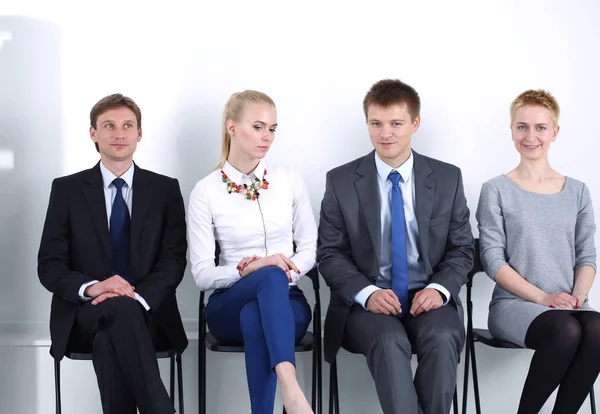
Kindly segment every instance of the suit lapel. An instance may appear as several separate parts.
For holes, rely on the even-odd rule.
[[[429,224],[433,207],[436,181],[431,176],[433,171],[425,158],[419,154],[413,151],[414,157],[415,196],[416,205],[415,210],[419,234],[419,240],[420,256],[424,261],[428,274],[432,272],[428,258]]]
[[[96,232],[99,238],[103,249],[109,264],[111,261],[111,249],[107,215],[102,176],[100,169],[99,162],[95,167],[88,171],[84,179],[85,183],[83,190],[83,195],[89,211]]]
[[[377,178],[377,169],[375,164],[374,151],[364,157],[356,171],[359,177],[355,182],[355,186],[358,196],[360,204],[362,208],[370,235],[376,254],[376,268],[378,269],[380,265],[381,247],[381,216],[380,199]]]
[[[134,277],[136,273],[135,270],[138,259],[139,245],[140,238],[144,224],[152,198],[150,179],[146,171],[141,169],[135,165],[133,183],[133,193],[131,219],[131,237],[130,242],[131,250],[130,254],[131,260],[131,264]]]

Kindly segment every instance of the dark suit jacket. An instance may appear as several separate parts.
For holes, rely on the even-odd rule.
[[[51,355],[60,360],[64,356],[76,312],[81,305],[78,292],[82,285],[93,280],[101,281],[111,276],[111,249],[108,223],[101,171],[98,163],[95,167],[69,176],[58,178],[53,181],[49,204],[38,254],[38,276],[44,287],[53,293],[50,321],[50,330],[52,342]],[[183,352],[188,343],[177,305],[175,292],[184,275],[187,248],[184,204],[177,180],[135,167],[133,183],[131,222],[131,262],[135,291],[144,298],[150,307],[152,316],[168,337],[177,352]]]
[[[381,232],[380,201],[377,171],[373,151],[367,155],[327,172],[325,195],[321,205],[318,246],[318,268],[331,290],[331,298],[326,318],[324,344],[325,358],[329,363],[333,360],[342,343],[346,318],[352,306],[359,306],[353,300],[354,296],[364,288],[375,283],[380,271]],[[426,271],[431,283],[437,283],[449,290],[462,318],[462,310],[458,296],[461,286],[467,282],[467,275],[473,265],[474,243],[469,222],[469,211],[466,204],[460,170],[455,166],[420,155],[413,151],[414,159],[415,198],[416,204],[415,209],[419,233],[419,253],[424,262]]]

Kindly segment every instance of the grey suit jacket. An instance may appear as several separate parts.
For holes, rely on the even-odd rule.
[[[352,306],[360,306],[353,302],[354,296],[365,287],[375,283],[379,274],[381,245],[380,200],[377,179],[377,171],[373,151],[367,155],[327,172],[325,195],[321,206],[318,245],[318,269],[331,290],[331,298],[325,322],[325,360],[332,362],[342,343],[346,318]],[[419,253],[424,262],[426,271],[431,283],[437,283],[445,287],[450,293],[462,319],[462,307],[458,297],[461,287],[466,283],[473,264],[474,242],[469,221],[469,210],[466,204],[460,169],[452,165],[423,156],[413,151],[414,157],[414,167],[416,212],[419,234]]]

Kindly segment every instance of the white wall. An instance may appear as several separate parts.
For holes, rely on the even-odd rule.
[[[598,52],[600,4],[594,0],[548,1],[369,1],[352,7],[345,1],[287,3],[279,1],[164,2],[153,6],[141,1],[86,2],[7,0],[0,5],[0,40],[15,29],[12,40],[6,40],[0,55],[0,149],[2,159],[14,156],[14,171],[0,165],[2,280],[0,319],[4,331],[42,329],[46,336],[50,296],[37,281],[35,268],[37,248],[52,178],[90,167],[99,159],[88,136],[89,110],[99,98],[117,91],[133,97],[142,108],[144,136],[135,158],[140,166],[179,178],[186,201],[194,184],[214,167],[219,155],[220,111],[230,93],[251,87],[268,93],[277,103],[280,128],[269,158],[295,166],[307,182],[316,215],[323,195],[325,171],[371,151],[360,104],[371,84],[385,77],[399,78],[413,85],[423,97],[422,126],[414,138],[414,149],[462,167],[468,203],[474,213],[482,182],[515,166],[519,158],[510,141],[508,107],[514,96],[528,88],[545,88],[553,92],[562,106],[561,133],[551,152],[552,163],[560,172],[588,182],[595,206],[600,206],[600,181],[595,173],[596,154],[600,148],[596,119],[600,64]],[[0,387],[0,412],[47,413],[52,400],[51,362],[43,345],[2,348],[0,370],[21,377]],[[515,412],[531,353],[527,351],[497,351],[478,347],[482,399],[485,413]],[[242,357],[209,355],[209,369],[216,378],[209,386],[211,413],[248,411]],[[362,358],[343,354],[340,374],[343,412],[379,412],[375,393]],[[97,395],[91,368],[69,363],[63,380],[80,386],[79,397]],[[180,307],[189,327],[195,327],[198,295],[189,273],[179,292]],[[476,282],[476,326],[485,327],[492,283],[482,277]],[[194,413],[197,347],[194,343],[185,354],[188,405]],[[232,401],[220,388],[234,385],[242,397]],[[64,394],[64,403],[73,407],[77,397],[73,392]],[[600,301],[600,288],[593,287],[590,302]],[[227,373],[217,373],[215,362],[227,363]],[[87,377],[86,382],[75,382],[78,375]],[[302,385],[310,385],[307,373]],[[327,288],[322,303],[328,304]]]

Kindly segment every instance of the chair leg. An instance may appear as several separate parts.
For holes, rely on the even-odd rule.
[[[199,389],[198,395],[199,401],[199,414],[206,414],[206,350],[204,341],[200,340],[198,345],[199,347],[199,365],[198,369],[199,383],[198,385]]]
[[[476,361],[475,346],[474,338],[472,336],[470,341],[471,353],[471,359],[472,367],[473,381],[476,411],[477,414],[481,414],[480,396],[479,391],[478,378]]]
[[[595,395],[594,388],[593,384],[589,394],[589,395],[591,407],[591,414],[596,414],[596,410]]]
[[[184,406],[183,383],[182,360],[181,354],[177,354],[176,359],[177,366],[178,384],[179,411],[179,414],[184,414]]]
[[[335,361],[330,364],[329,365],[329,414],[333,414],[333,364],[335,364]]]
[[[317,369],[316,365],[317,357],[317,353],[318,351],[316,341],[313,345],[312,356],[312,384],[311,389],[312,387],[311,398],[311,405],[313,412],[316,412],[317,388]]]
[[[453,413],[455,414],[459,414],[458,404],[457,387],[455,386],[453,398]]]
[[[339,397],[339,383],[338,379],[337,360],[335,364],[334,381],[334,402],[335,414],[340,414]]]
[[[61,406],[61,401],[60,378],[60,361],[56,359],[54,359],[55,382],[55,398],[56,414],[60,414],[62,413]]]
[[[318,350],[316,358],[317,364],[317,414],[323,414],[323,385],[322,380],[323,382],[322,371],[322,349],[321,336],[319,332],[318,339]]]
[[[330,363],[330,368],[329,389],[329,414],[334,414],[334,388],[335,374],[336,366],[335,368],[336,360],[334,360],[334,361]]]
[[[170,359],[170,396],[171,402],[174,406],[175,400],[175,389],[174,385],[175,379],[175,358],[176,357],[172,356],[168,359]]]
[[[469,368],[470,358],[470,354],[471,332],[467,327],[466,343],[465,348],[465,354],[464,363],[465,361],[464,370],[463,385],[462,406],[462,414],[467,414],[468,396]]]

